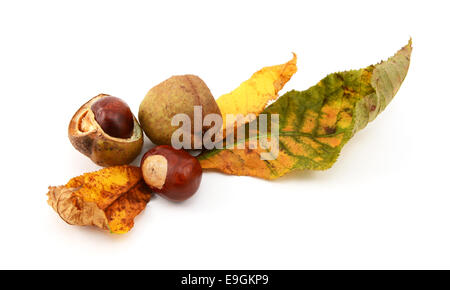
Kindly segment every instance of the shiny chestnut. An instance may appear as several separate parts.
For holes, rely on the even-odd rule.
[[[91,107],[92,112],[94,113],[95,119],[100,126],[104,132],[113,137],[120,138],[129,138],[133,135],[134,121],[133,115],[128,105],[124,101],[119,98],[111,96],[107,96],[100,99],[94,103]]]
[[[151,189],[170,200],[175,201],[182,201],[187,199],[193,195],[198,189],[201,182],[202,174],[202,169],[197,159],[184,150],[178,150],[166,145],[160,145],[148,151],[143,157],[141,161],[141,168],[144,180]]]

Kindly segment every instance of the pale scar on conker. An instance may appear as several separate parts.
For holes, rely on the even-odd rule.
[[[142,130],[137,120],[133,115],[127,104],[121,99],[104,94],[100,94],[87,102],[75,113],[70,122],[68,130],[69,139],[74,147],[97,164],[101,166],[109,166],[129,164],[140,154],[143,144],[143,135]]]
[[[182,201],[187,199],[193,195],[198,189],[201,182],[202,174],[202,169],[197,159],[182,149],[178,150],[166,145],[160,145],[148,151],[143,157],[141,161],[141,168],[144,180],[153,191],[173,201]]]

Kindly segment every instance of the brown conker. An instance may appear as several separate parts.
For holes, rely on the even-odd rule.
[[[93,104],[92,103],[91,109],[94,113],[95,119],[102,129],[106,133],[111,136],[118,138],[129,138],[133,135],[134,121],[133,115],[128,105],[124,101],[119,98],[111,96],[100,98],[100,99]]]
[[[202,169],[198,160],[183,149],[178,150],[168,145],[161,145],[149,150],[143,157],[141,161],[141,168],[144,180],[151,189],[170,200],[175,201],[182,201],[187,199],[193,195],[198,189],[202,178]]]

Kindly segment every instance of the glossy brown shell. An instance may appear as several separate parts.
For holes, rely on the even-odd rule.
[[[160,145],[151,149],[142,157],[141,164],[141,169],[144,170],[144,163],[147,157],[158,155],[163,156],[167,162],[167,171],[165,181],[161,188],[155,187],[151,184],[146,183],[152,190],[172,201],[182,201],[191,197],[199,188],[202,178],[202,169],[198,160],[183,149],[179,150],[167,145]],[[143,175],[148,174],[152,172],[143,172]]]

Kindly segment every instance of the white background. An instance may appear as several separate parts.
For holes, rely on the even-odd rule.
[[[190,1],[179,2],[161,1],[157,4],[149,1],[2,1],[0,5],[1,186],[0,195],[0,268],[71,268],[228,269],[295,269],[450,268],[450,193],[448,189],[449,173],[449,66],[448,9],[446,1],[421,4],[410,1],[310,1],[309,5],[298,2]],[[411,35],[414,47],[409,73],[399,92],[385,112],[347,144],[332,169],[322,172],[298,172],[272,182],[254,178],[229,176],[217,173],[205,172],[199,193],[185,203],[175,204],[158,197],[152,200],[145,211],[136,220],[135,228],[127,235],[114,235],[92,228],[70,226],[64,223],[46,203],[47,186],[64,184],[72,177],[99,168],[72,147],[67,137],[67,126],[74,112],[87,100],[100,93],[107,93],[124,99],[136,114],[141,101],[149,89],[172,75],[189,73],[198,75],[207,83],[216,98],[230,91],[262,67],[286,62],[294,51],[298,54],[298,72],[280,93],[292,89],[303,90],[315,84],[328,73],[364,67],[391,56],[407,42]],[[147,139],[144,150],[151,147]]]

